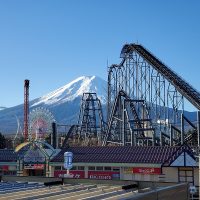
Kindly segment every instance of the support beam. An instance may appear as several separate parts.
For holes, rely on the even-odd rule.
[[[160,134],[160,146],[163,146],[163,135],[161,131]]]
[[[58,146],[57,143],[57,126],[55,122],[53,122],[52,125],[52,131],[51,140],[51,144],[55,150]]]
[[[171,124],[170,127],[170,146],[173,146],[173,130]]]
[[[183,112],[181,115],[181,145],[185,144],[184,143],[184,121]]]
[[[156,131],[154,131],[154,134],[152,136],[152,146],[155,146],[156,142]]]
[[[125,118],[126,113],[125,112],[125,104],[124,106],[125,102],[124,100],[122,107],[122,142],[124,147],[126,145],[125,138],[126,125]]]
[[[198,148],[200,145],[200,111],[197,111],[197,136],[198,144]]]
[[[27,141],[28,140],[28,136],[29,122],[29,80],[26,79],[24,82],[24,141]]]

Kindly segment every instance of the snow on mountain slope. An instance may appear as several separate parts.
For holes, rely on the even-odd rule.
[[[6,109],[6,107],[0,106],[0,110],[2,110]]]
[[[105,104],[106,100],[106,91],[107,85],[106,81],[98,77],[94,76],[81,76],[62,87],[46,95],[41,97],[35,102],[30,107],[37,106],[40,104],[51,105],[56,105],[64,103],[68,101],[73,101],[75,98],[80,97],[86,92],[93,92],[97,93],[98,97],[101,101],[102,104]]]

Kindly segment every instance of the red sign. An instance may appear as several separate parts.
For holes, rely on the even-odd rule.
[[[88,178],[91,179],[99,179],[108,180],[112,180],[114,178],[119,178],[120,174],[119,172],[113,172],[97,171],[88,171]]]
[[[140,167],[134,167],[132,172],[134,173],[145,174],[161,174],[161,168],[154,168]]]
[[[9,167],[8,165],[2,165],[4,166],[0,166],[0,170],[4,171],[8,171]]]
[[[71,176],[69,176],[70,178],[81,179],[85,178],[85,172],[84,171],[74,170],[70,170],[69,173]],[[67,174],[67,171],[65,170],[56,170],[58,171],[54,171],[54,177],[65,177],[65,174]]]
[[[34,164],[34,169],[44,169],[44,164]]]
[[[44,169],[44,164],[25,164],[24,167],[24,169]]]

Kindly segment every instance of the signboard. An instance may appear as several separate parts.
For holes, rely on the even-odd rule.
[[[0,166],[0,170],[4,171],[8,171],[9,167],[8,165],[2,165],[4,166]]]
[[[125,167],[124,170],[124,174],[132,174],[133,173],[133,169],[130,167]]]
[[[25,164],[24,167],[24,169],[41,169],[39,170],[44,169],[44,164]]]
[[[80,179],[84,179],[85,177],[85,172],[84,171],[74,170],[70,170],[69,175],[71,175],[70,178]],[[56,170],[58,171],[54,171],[54,177],[65,177],[65,174],[67,174],[67,171],[65,170]]]
[[[91,179],[97,179],[106,180],[119,179],[120,175],[120,173],[118,172],[112,172],[96,171],[88,171],[88,178]],[[78,179],[84,179],[85,177],[85,173],[84,171],[74,170],[70,170],[69,175],[72,175],[68,177]],[[54,177],[65,177],[65,174],[67,174],[67,171],[65,170],[58,170],[54,171]]]
[[[120,177],[120,173],[118,172],[112,172],[108,171],[110,172],[104,171],[88,171],[88,178],[91,179],[96,179],[107,180],[118,179]]]
[[[71,152],[65,152],[64,155],[64,168],[68,170],[69,170],[73,167],[72,163],[73,153]]]
[[[161,174],[161,168],[155,168],[141,167],[134,167],[132,171],[133,173],[146,174]]]

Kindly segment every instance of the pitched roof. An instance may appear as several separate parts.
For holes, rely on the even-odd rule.
[[[183,146],[178,147],[178,149],[166,160],[165,161],[163,164],[163,166],[170,166],[172,163],[173,162],[181,155],[184,151],[188,153],[189,156],[190,154],[191,158],[194,158],[192,159],[196,160],[193,152],[191,148],[187,145],[183,145]]]
[[[79,162],[88,163],[151,163],[164,164],[164,166],[168,166],[185,150],[191,157],[195,159],[192,151],[190,147],[185,145],[178,147],[172,147],[168,146],[162,147],[159,146],[151,147],[135,146],[137,147],[125,146],[126,147],[121,146],[113,147],[114,146],[100,147],[102,146],[96,147],[71,147],[61,150],[50,162],[64,162],[64,152],[69,151],[73,153],[73,163]],[[16,162],[19,155],[24,155],[25,151],[16,153],[12,150],[8,149],[0,149],[0,162]]]
[[[11,149],[0,149],[0,162],[16,162],[17,160],[17,153],[13,152],[15,151]]]
[[[179,147],[163,146],[165,147],[155,146],[148,147],[140,146],[133,147],[129,146],[120,146],[116,147],[112,146],[103,147],[99,146],[100,147],[71,147],[64,149],[56,156],[50,161],[53,162],[64,162],[64,152],[69,151],[73,153],[73,161],[74,163],[78,162],[97,163],[152,163],[163,164],[166,160],[169,162],[171,161],[170,158],[175,158],[172,156],[176,155],[177,150],[179,150],[183,151],[184,147],[181,148]]]

